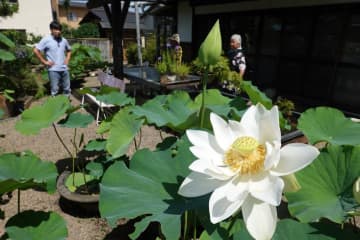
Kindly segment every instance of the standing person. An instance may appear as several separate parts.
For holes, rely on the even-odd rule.
[[[245,57],[241,44],[241,35],[237,34],[233,34],[230,39],[230,49],[227,54],[228,57],[230,62],[230,69],[239,73],[241,77],[243,77],[246,69],[246,62]]]
[[[50,82],[51,90],[51,96],[55,96],[59,90],[59,85],[62,85],[63,94],[69,96],[71,91],[70,86],[70,75],[68,69],[68,64],[70,60],[71,56],[71,48],[67,40],[61,36],[61,32],[62,26],[56,21],[50,22],[50,30],[51,34],[47,36],[42,38],[40,42],[35,46],[34,51],[35,54],[39,59],[48,69],[48,74]],[[44,53],[45,57],[41,54]]]
[[[169,46],[172,58],[175,60],[176,64],[179,65],[182,63],[182,48],[180,45],[180,38],[179,34],[173,34],[169,39]]]

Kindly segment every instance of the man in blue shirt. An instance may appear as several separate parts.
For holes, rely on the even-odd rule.
[[[61,26],[58,22],[54,21],[50,23],[50,27],[51,35],[42,38],[40,42],[35,46],[34,51],[35,54],[39,59],[48,69],[48,74],[50,82],[51,90],[51,96],[55,96],[59,90],[59,85],[61,85],[63,90],[63,94],[69,96],[71,91],[70,86],[70,77],[67,65],[69,63],[71,56],[71,48],[67,40],[61,36]],[[45,57],[41,54],[44,53]]]

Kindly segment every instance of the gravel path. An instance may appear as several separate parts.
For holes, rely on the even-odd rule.
[[[97,217],[77,217],[65,212],[60,208],[59,201],[60,198],[58,192],[51,195],[43,192],[32,190],[21,191],[21,211],[30,209],[35,210],[50,211],[54,211],[58,213],[66,220],[68,230],[69,240],[80,240],[117,239],[110,237],[111,228],[107,224],[105,220]],[[50,161],[55,163],[62,159],[68,158],[68,155],[56,137],[52,128],[43,129],[38,135],[32,136],[24,136],[17,132],[14,127],[19,117],[0,120],[0,134],[5,136],[0,139],[0,153],[11,152],[18,152],[30,150],[43,160]],[[153,150],[156,143],[160,142],[160,136],[157,130],[151,127],[145,126],[142,129],[142,135],[141,148],[147,147]],[[9,218],[17,213],[17,194],[14,195],[8,203],[0,206],[5,213],[5,220],[0,220],[0,237],[3,236],[5,223]],[[78,129],[78,136],[83,133],[85,138],[85,142],[101,136],[96,134],[97,127],[94,122],[86,128],[82,129]],[[64,128],[58,128],[60,134],[68,145],[73,135],[73,130]],[[72,104],[76,105],[79,104],[79,100],[71,96]],[[133,143],[127,151],[130,156],[134,151]],[[31,104],[33,105],[40,104],[45,101],[42,99]]]

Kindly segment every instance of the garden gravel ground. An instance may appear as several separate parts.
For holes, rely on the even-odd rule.
[[[61,215],[65,220],[67,225],[69,240],[83,240],[112,239],[120,239],[109,236],[112,230],[108,225],[105,220],[98,217],[90,216],[77,216],[71,212],[63,211],[59,203],[60,196],[57,192],[51,195],[45,192],[33,190],[21,191],[21,211],[28,210],[54,211]],[[50,161],[56,163],[64,159],[68,158],[68,154],[64,149],[55,135],[52,128],[42,129],[40,134],[32,136],[25,136],[16,131],[14,127],[20,116],[0,121],[0,135],[5,135],[0,140],[0,153],[11,152],[18,152],[30,150],[43,160]],[[143,126],[142,133],[141,148],[146,148],[154,149],[156,144],[162,140],[159,133],[154,127]],[[13,196],[8,203],[0,206],[5,213],[5,220],[0,219],[0,237],[3,235],[6,222],[9,218],[17,213],[17,194],[14,192]],[[78,129],[78,136],[83,133],[85,142],[100,137],[96,132],[97,126],[94,122],[86,128]],[[58,129],[60,134],[64,139],[67,145],[70,141],[73,135],[73,130],[59,127]],[[79,104],[79,100],[72,96],[71,97],[72,104],[76,105]],[[134,151],[134,145],[132,144],[127,152],[131,156]],[[44,102],[46,98],[33,102],[32,105],[40,104]]]

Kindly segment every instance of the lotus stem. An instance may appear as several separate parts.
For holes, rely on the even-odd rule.
[[[183,240],[186,240],[187,239],[188,223],[188,211],[186,210],[184,214],[184,229],[183,236]]]
[[[56,135],[63,146],[68,153],[71,158],[75,157],[73,155],[66,145],[63,141],[58,132],[54,123],[52,125],[56,134]]]
[[[20,191],[22,190],[18,189],[17,196],[18,194],[17,199],[17,205],[18,215],[20,212]]]
[[[196,230],[197,226],[196,212],[194,210],[193,214],[194,212],[194,216],[193,231],[193,239],[196,240],[197,238],[196,239],[197,232],[197,228]]]
[[[159,129],[159,134],[162,141],[164,140],[164,137],[163,137],[161,129]]]
[[[204,72],[203,79],[202,84],[203,82],[202,89],[202,99],[200,111],[200,128],[203,128],[204,124],[205,106],[205,97],[207,85],[208,77],[209,66],[207,65]]]

